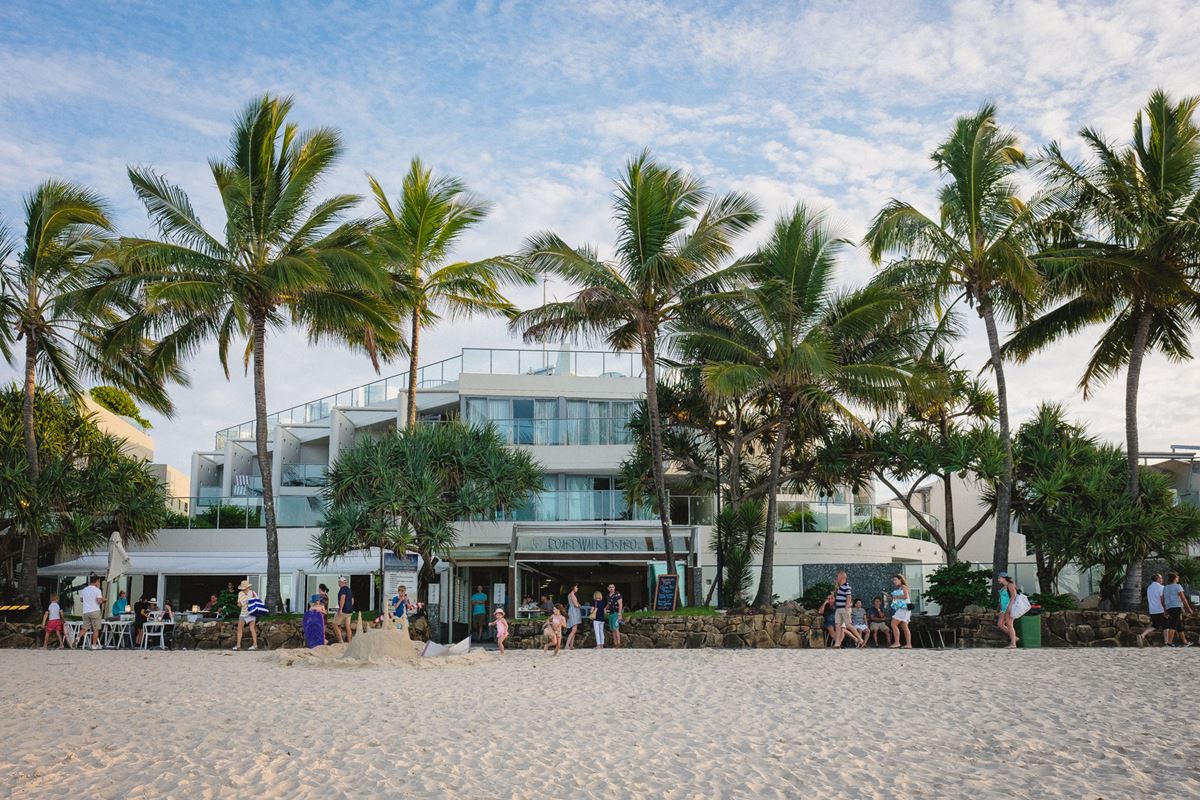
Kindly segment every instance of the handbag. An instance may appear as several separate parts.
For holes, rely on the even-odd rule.
[[[1019,618],[1026,614],[1031,609],[1031,602],[1026,595],[1022,593],[1018,593],[1011,602],[1009,608],[1011,615],[1014,620]]]
[[[246,609],[246,614],[257,617],[268,615],[269,611],[267,607],[259,597],[255,596],[248,599]]]

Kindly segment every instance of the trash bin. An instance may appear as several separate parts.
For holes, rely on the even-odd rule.
[[[1029,612],[1016,620],[1016,631],[1019,638],[1019,647],[1024,648],[1041,648],[1041,621],[1040,614]]]

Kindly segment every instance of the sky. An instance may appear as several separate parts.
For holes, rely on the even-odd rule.
[[[524,2],[206,4],[10,2],[0,8],[0,213],[13,228],[22,222],[22,197],[50,176],[85,183],[108,197],[122,233],[152,233],[125,174],[127,165],[150,165],[186,189],[206,225],[219,232],[222,221],[207,161],[225,154],[234,116],[262,92],[294,96],[293,119],[303,127],[330,126],[342,131],[346,151],[324,186],[327,191],[366,194],[368,172],[394,194],[413,155],[440,172],[458,175],[494,209],[457,252],[464,259],[517,251],[525,237],[541,229],[610,252],[612,182],[626,160],[646,146],[661,160],[699,175],[714,192],[747,191],[764,209],[764,221],[739,242],[743,253],[762,240],[773,217],[800,201],[825,209],[845,237],[859,242],[873,214],[892,197],[933,212],[937,182],[928,157],[956,119],[991,101],[1030,154],[1055,139],[1072,155],[1082,155],[1077,132],[1086,124],[1117,140],[1128,140],[1135,113],[1157,86],[1179,95],[1200,94],[1200,60],[1194,56],[1200,5],[1181,1],[796,3]],[[214,431],[253,417],[252,384],[239,368],[227,381],[211,346],[189,362],[190,386],[173,388],[174,418],[151,414],[158,459],[188,470],[192,451],[211,447]],[[1123,376],[1084,401],[1076,385],[1096,333],[1088,331],[1008,370],[1014,425],[1042,401],[1061,402],[1096,435],[1123,442]],[[275,335],[267,345],[268,410],[278,410],[376,378],[368,359],[334,346],[314,347],[296,332]],[[1151,356],[1142,375],[1140,421],[1143,450],[1199,442],[1196,367]],[[421,337],[425,363],[454,355],[464,346],[518,346],[499,320],[476,319],[435,328]],[[973,320],[961,344],[964,366],[978,370],[987,355],[982,326]],[[847,286],[864,282],[874,269],[859,248],[845,251],[840,280]],[[512,293],[522,308],[541,303],[541,286]],[[566,298],[569,288],[550,284],[549,296]],[[404,372],[403,364],[383,365],[382,375]],[[0,364],[0,381],[17,374]]]

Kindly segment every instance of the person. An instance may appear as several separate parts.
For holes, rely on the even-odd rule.
[[[624,608],[622,595],[616,589],[615,584],[608,584],[608,595],[605,599],[606,617],[609,629],[613,634],[614,647],[618,649],[621,647],[621,638],[619,629]]]
[[[167,649],[172,649],[173,644],[174,616],[173,604],[169,601],[165,601],[163,605],[161,617],[161,621],[168,624],[163,626],[164,646]]]
[[[496,632],[496,642],[501,655],[505,654],[505,649],[504,645],[508,635],[508,626],[503,609],[497,609],[494,613],[494,621],[489,623],[489,627],[495,626]]]
[[[1007,572],[1000,572],[996,579],[999,586],[999,612],[997,620],[997,627],[1009,637],[1009,644],[1006,649],[1016,649],[1018,640],[1015,629],[1015,621],[1012,616],[1010,605],[1017,594],[1016,583]]]
[[[122,590],[118,592],[118,596],[112,607],[112,617],[119,617],[124,614],[128,613],[128,604],[126,591]]]
[[[348,585],[348,578],[344,576],[338,576],[337,610],[333,624],[339,643],[343,642],[342,626],[345,630],[345,643],[349,644],[352,640],[351,621],[353,610],[353,597],[352,592]]]
[[[599,590],[595,590],[593,597],[592,608],[590,614],[595,640],[595,649],[603,649],[605,641],[605,600],[603,595]]]
[[[82,614],[83,622],[81,630],[81,635],[86,644],[87,633],[90,631],[92,635],[92,650],[104,649],[100,637],[103,617],[102,606],[104,601],[102,592],[100,588],[100,578],[97,574],[89,578],[89,584],[81,590],[80,595],[82,606]]]
[[[861,646],[865,646],[868,638],[868,627],[866,619],[866,613],[861,599],[857,597],[851,610],[851,623],[853,630],[859,634],[862,640]]]
[[[148,619],[151,608],[151,604],[147,595],[142,594],[139,599],[134,605],[134,622],[135,646],[141,647],[143,632],[143,626]]]
[[[1192,645],[1187,641],[1183,626],[1183,616],[1185,612],[1190,614],[1195,612],[1190,604],[1179,581],[1179,575],[1174,572],[1169,572],[1166,577],[1166,583],[1163,594],[1163,603],[1166,621],[1164,636],[1167,646],[1174,647],[1189,647]],[[1180,642],[1174,641],[1177,635]]]
[[[239,607],[239,616],[236,639],[236,643],[232,650],[237,651],[241,649],[244,626],[248,625],[251,634],[252,642],[249,650],[253,651],[257,649],[257,641],[256,620],[255,616],[249,613],[248,606],[250,599],[257,597],[248,580],[242,580],[238,587],[237,603]]]
[[[567,612],[566,625],[569,630],[566,645],[566,650],[572,650],[579,626],[582,620],[581,607],[578,599],[577,594],[579,588],[577,584],[573,584],[567,598]]]
[[[543,650],[548,650],[553,644],[554,650],[554,655],[557,656],[561,649],[562,631],[565,626],[566,621],[561,604],[553,606],[552,613],[548,619],[543,631],[547,638],[546,644],[544,645]]]
[[[900,649],[903,633],[904,649],[912,649],[909,624],[911,617],[909,588],[905,578],[901,573],[892,576],[893,587],[890,592],[891,596],[892,617],[891,624],[891,649]]]
[[[1151,624],[1137,635],[1138,646],[1142,647],[1145,643],[1145,637],[1152,632],[1159,631],[1163,632],[1165,642],[1166,618],[1163,602],[1164,587],[1162,573],[1155,573],[1146,589],[1147,607]]]
[[[201,610],[205,613],[216,613],[219,609],[219,603],[217,595],[213,594]]]
[[[327,613],[330,608],[329,588],[324,584],[322,583],[318,585],[318,594],[320,595],[322,604],[325,608]]]
[[[878,646],[878,635],[881,631],[885,637],[885,644],[890,646],[891,642],[891,637],[888,625],[888,619],[887,614],[882,604],[882,597],[876,596],[873,600],[872,608],[868,610],[867,617],[870,634],[875,645]]]
[[[851,609],[853,605],[853,595],[852,588],[848,581],[848,575],[845,570],[838,570],[836,580],[835,601],[835,613],[834,617],[836,634],[833,649],[841,649],[845,636],[849,635],[859,648],[866,644],[852,627],[852,618]]]
[[[52,632],[57,633],[61,649],[65,648],[64,626],[58,592],[51,592],[49,605],[43,615],[43,624],[45,631],[43,649],[48,649],[48,645]]]
[[[540,597],[539,610],[548,617],[554,613],[555,605],[552,601],[549,596],[544,595]]]
[[[484,591],[482,585],[477,585],[474,592],[470,597],[472,626],[477,640],[482,640],[484,635],[487,620],[486,620],[488,597]]]
[[[303,617],[303,628],[306,647],[310,649],[327,644],[325,635],[326,617],[326,610],[321,602],[319,594],[315,594],[310,597],[309,606]]]
[[[816,612],[822,616],[822,623],[823,629],[827,636],[827,644],[831,646],[836,637],[835,610],[836,599],[834,593],[830,592],[822,603],[818,608]]]
[[[406,585],[399,585],[397,589],[397,594],[391,600],[391,611],[398,627],[403,627],[407,625],[411,602],[408,597]]]

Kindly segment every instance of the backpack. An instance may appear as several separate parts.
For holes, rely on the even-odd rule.
[[[1011,602],[1009,608],[1011,615],[1014,620],[1020,618],[1030,610],[1031,606],[1031,602],[1025,594],[1018,592]]]

